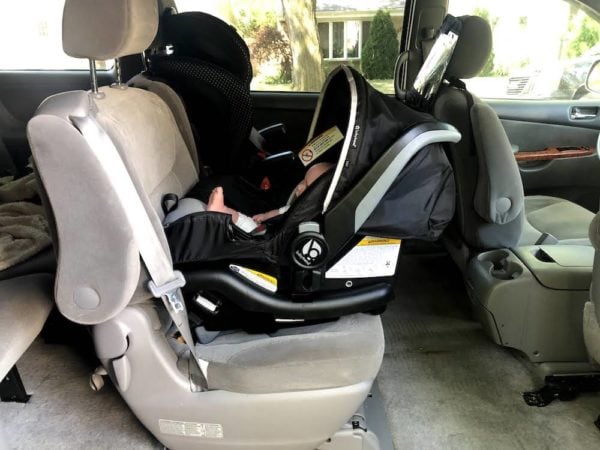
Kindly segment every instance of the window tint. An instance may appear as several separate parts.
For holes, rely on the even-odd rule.
[[[178,11],[203,11],[217,16],[234,26],[248,44],[252,57],[254,77],[251,87],[255,90],[278,90],[319,91],[327,73],[340,64],[348,64],[362,71],[365,59],[364,50],[376,13],[381,10],[387,13],[382,20],[389,22],[387,28],[379,26],[377,30],[385,30],[389,33],[374,33],[372,47],[391,46],[396,55],[403,21],[405,0],[176,0]],[[377,88],[388,93],[393,93],[393,82],[387,66],[393,66],[394,58],[386,58],[385,64],[372,63],[371,67],[385,67],[378,71],[372,71],[368,77]]]
[[[449,13],[454,15],[473,14],[485,18],[491,24],[493,35],[493,51],[479,76],[465,81],[469,90],[479,96],[489,98],[528,99],[571,99],[590,98],[591,94],[585,88],[585,81],[592,64],[600,58],[600,24],[574,3],[561,0],[505,0],[501,2],[494,0],[449,0]]]
[[[3,44],[0,53],[0,70],[63,70],[76,69],[89,70],[88,60],[72,58],[66,55],[62,50],[62,13],[65,0],[0,0],[0,40]],[[111,68],[114,61],[98,61],[96,66],[100,69]]]

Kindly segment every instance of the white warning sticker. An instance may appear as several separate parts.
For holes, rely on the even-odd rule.
[[[311,140],[298,154],[299,158],[304,165],[307,166],[344,138],[344,136],[336,125],[335,127],[330,128]]]
[[[361,241],[330,269],[326,273],[326,278],[334,279],[345,278],[366,278],[392,276],[395,274],[398,256],[401,244],[401,240],[397,239],[392,239],[372,237],[365,237]]]
[[[271,292],[277,292],[277,279],[270,275],[251,269],[236,265],[231,264],[229,267],[233,272],[237,273],[255,284]]]
[[[203,423],[176,421],[163,419],[159,419],[159,428],[161,433],[180,436],[209,438],[214,439],[221,439],[224,437],[223,432],[223,428],[221,424]]]

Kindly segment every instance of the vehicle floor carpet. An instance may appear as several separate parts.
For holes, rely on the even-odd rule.
[[[33,395],[28,403],[0,403],[0,429],[10,449],[139,449],[163,449],[162,445],[144,428],[127,406],[111,383],[107,381],[104,388],[96,393],[89,387],[90,367],[77,352],[64,345],[48,345],[38,338],[19,361],[17,365],[27,392]]]
[[[600,448],[600,433],[593,423],[600,412],[600,394],[585,394],[571,402],[555,402],[544,408],[529,407],[522,401],[522,392],[539,387],[542,383],[531,371],[528,364],[513,351],[496,345],[485,335],[479,323],[471,319],[467,296],[460,272],[448,257],[443,255],[407,256],[400,257],[395,299],[382,316],[386,340],[386,348],[383,365],[378,379],[396,450],[433,448],[456,449],[581,449]]]
[[[527,407],[521,397],[521,392],[536,387],[539,382],[515,354],[492,343],[469,315],[468,303],[460,275],[446,256],[401,256],[395,299],[382,317],[386,336],[386,350],[382,369],[378,379],[395,445],[398,450],[435,448],[488,449],[520,448],[535,449],[587,449],[600,447],[600,433],[592,423],[600,412],[600,394],[583,395],[573,402],[556,402],[544,408]],[[64,345],[47,345],[39,338],[21,359],[18,366],[27,389],[33,396],[28,404],[0,403],[0,424],[11,449],[76,449],[83,448],[106,449],[153,449],[162,447],[138,421],[110,383],[96,394],[88,386],[90,368],[78,353]]]

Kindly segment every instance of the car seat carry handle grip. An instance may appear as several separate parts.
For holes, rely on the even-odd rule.
[[[329,211],[325,215],[325,223],[324,232],[329,248],[329,255],[337,255],[360,229],[375,209],[402,170],[417,153],[428,145],[438,143],[458,142],[462,135],[452,126],[443,122],[432,121],[416,125],[408,131],[387,150],[352,189]]]
[[[393,290],[391,285],[387,283],[380,283],[370,286],[321,294],[311,298],[311,302],[300,302],[276,293],[271,293],[263,289],[251,285],[241,277],[231,272],[210,269],[186,272],[185,276],[187,281],[186,290],[194,291],[203,290],[215,292],[225,296],[245,310],[256,312],[273,314],[276,318],[285,319],[320,319],[337,318],[344,315],[362,312],[379,310],[393,299]]]

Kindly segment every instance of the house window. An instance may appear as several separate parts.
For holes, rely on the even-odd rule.
[[[344,22],[323,22],[318,24],[319,35],[321,54],[324,59],[360,59],[361,55],[361,49],[364,37],[363,32],[368,29],[369,22],[353,21],[346,21]]]

